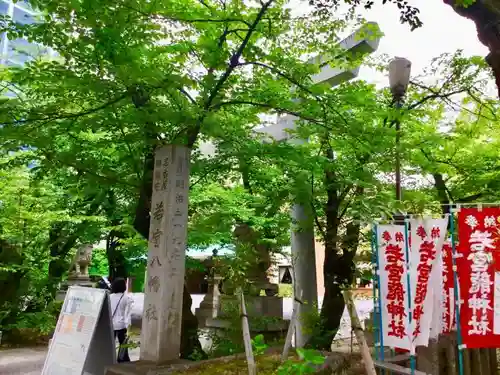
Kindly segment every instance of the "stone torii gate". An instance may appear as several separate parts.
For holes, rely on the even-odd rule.
[[[167,145],[157,150],[155,154],[153,177],[153,189],[151,205],[151,219],[147,271],[148,279],[145,286],[144,308],[141,339],[141,361],[158,364],[178,360],[180,351],[183,291],[185,268],[185,252],[187,237],[189,174],[189,149],[182,146]],[[293,208],[293,216],[296,221],[308,223],[306,231],[296,232],[292,230],[292,251],[296,259],[296,283],[303,288],[303,300],[309,303],[302,307],[302,311],[317,302],[317,295],[313,219],[305,207],[298,204]],[[357,76],[359,68],[351,70],[338,70],[329,66],[330,59],[322,56],[310,62],[323,64],[321,71],[312,77],[315,82],[327,82],[333,86]],[[364,39],[361,35],[371,33],[363,27],[363,33],[360,29],[339,44],[353,53],[369,53],[377,50],[379,38]],[[277,140],[285,140],[289,138],[286,129],[293,129],[295,118],[285,115],[276,125],[257,130]],[[298,328],[300,338],[296,341],[300,346],[304,341],[300,335],[302,330]],[[364,27],[378,27],[377,23],[370,23]]]
[[[293,280],[295,293],[302,293],[302,300],[303,304],[299,304],[298,317],[308,312],[318,303],[317,284],[316,271],[317,273],[315,247],[314,220],[313,212],[309,202],[295,202],[291,211],[292,220],[291,241],[291,253],[294,270]],[[352,54],[368,54],[377,50],[380,40],[379,36],[374,36],[372,30],[379,30],[377,22],[369,22],[349,36],[340,42],[339,46]],[[321,71],[311,77],[314,83],[328,83],[333,87],[357,77],[360,70],[359,66],[351,70],[333,68],[328,64],[335,59],[327,56],[319,56],[308,61],[312,63],[321,65]],[[277,124],[256,129],[256,132],[266,134],[271,140],[280,141],[290,141],[296,143],[308,142],[306,140],[292,139],[290,132],[296,129],[296,117],[292,115],[286,115],[278,118]],[[297,319],[295,333],[295,347],[303,347],[309,338],[303,331],[301,319]]]

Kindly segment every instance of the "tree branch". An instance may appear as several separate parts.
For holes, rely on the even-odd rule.
[[[183,88],[182,87],[178,87],[177,90],[183,94],[192,104],[195,104],[196,102],[192,96]]]
[[[39,121],[47,121],[49,122],[57,120],[75,118],[85,116],[99,111],[117,103],[125,98],[131,94],[127,92],[123,94],[108,102],[98,106],[79,113],[71,113],[59,115],[55,113],[50,114],[44,117],[23,119],[18,120],[8,123],[5,122],[1,125],[14,125]]]
[[[302,84],[297,81],[293,78],[282,72],[278,69],[274,67],[264,63],[251,61],[246,61],[248,62],[239,63],[238,66],[245,66],[252,65],[262,67],[269,70],[287,80],[304,91],[314,96],[315,97],[317,97],[317,94],[313,93],[310,89],[306,87]]]
[[[326,232],[319,220],[319,218],[314,202],[314,198],[312,198],[310,203],[311,205],[312,211],[314,215],[314,220],[317,227],[324,240],[326,240]],[[314,175],[312,172],[311,177],[311,189],[312,197],[314,197]]]
[[[233,101],[221,102],[211,107],[215,110],[224,106],[233,105],[248,105],[265,108],[273,110],[277,112],[289,114],[319,125],[321,125],[328,129],[322,122],[312,117],[307,116],[297,112],[283,108],[278,107],[270,104],[254,102],[249,100],[231,100]]]
[[[240,22],[246,24],[249,26],[251,25],[243,19],[231,18],[216,19],[212,19],[208,18],[208,19],[195,18],[191,19],[173,18],[173,16],[167,16],[163,14],[159,13],[154,14],[142,11],[133,7],[122,3],[121,6],[136,12],[142,16],[150,20],[156,17],[166,20],[174,21],[178,22],[195,23],[211,23],[209,22],[217,23]]]
[[[456,202],[457,203],[463,203],[472,202],[484,196],[484,194],[482,191],[481,193],[477,193],[472,195],[457,199]]]
[[[461,89],[459,90],[454,91],[444,94],[439,93],[441,92],[435,92],[435,91],[431,94],[426,96],[420,100],[407,107],[408,111],[414,109],[428,101],[436,98],[445,99],[457,94],[462,93],[466,91],[466,89]],[[429,88],[425,88],[432,92],[433,90]],[[412,82],[412,84],[416,85],[418,84],[416,84]]]
[[[200,117],[196,124],[188,133],[187,147],[192,147],[196,141],[203,122],[211,108],[213,101],[231,74],[238,64],[239,60],[250,40],[252,35],[256,29],[262,18],[274,0],[269,0],[268,2],[264,3],[252,24],[250,25],[245,37],[235,53],[231,56],[228,66],[211,91],[204,105],[204,112]]]
[[[65,160],[62,160],[59,158],[54,159],[51,154],[46,151],[39,149],[46,158],[51,162],[55,162],[66,166],[71,167],[80,172],[88,174],[97,178],[98,179],[111,182],[122,185],[138,188],[138,185],[133,184],[125,182],[122,178],[109,176],[103,176],[96,172],[90,170],[76,163],[69,162]]]

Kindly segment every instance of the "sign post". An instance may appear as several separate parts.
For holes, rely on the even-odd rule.
[[[103,375],[105,367],[115,363],[116,357],[112,324],[111,310],[108,293],[102,289],[73,286],[68,289],[57,324],[55,332],[50,344],[49,349],[41,375]]]

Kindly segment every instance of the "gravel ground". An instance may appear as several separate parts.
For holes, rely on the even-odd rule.
[[[44,362],[47,351],[46,347],[38,348],[27,348],[0,350],[0,375],[40,375]],[[373,308],[373,304],[372,300],[360,300],[356,302],[357,309],[361,320],[367,317],[370,312]],[[133,316],[136,320],[142,315],[143,301],[144,297],[142,293],[137,293],[133,295],[135,303],[133,309]],[[341,324],[341,329],[335,339],[350,337],[350,328],[349,319],[345,311]],[[293,302],[292,298],[283,298],[283,319],[290,319]],[[192,308],[193,312],[200,304],[204,296],[202,295],[192,295],[193,300],[193,304]],[[139,348],[130,351],[131,360],[137,360],[139,357]],[[322,301],[320,297],[319,304],[320,306]]]

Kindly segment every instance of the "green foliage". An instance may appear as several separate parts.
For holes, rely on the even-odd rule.
[[[292,298],[293,296],[293,285],[291,284],[279,284],[279,291],[278,295],[279,297],[288,298]]]
[[[320,311],[315,304],[311,309],[306,312],[302,313],[298,318],[302,325],[302,330],[304,335],[307,335],[315,338],[315,343],[320,343],[325,346],[331,347],[332,340],[337,332],[338,327],[337,327],[330,331],[325,329],[326,324],[325,323],[324,318],[321,314]]]
[[[206,271],[206,267],[203,262],[204,261],[187,256],[186,259],[186,265],[187,271],[188,273],[193,272],[204,272]]]
[[[290,205],[301,202],[315,218],[316,229],[337,269],[327,271],[326,286],[347,284],[355,272],[352,263],[363,257],[367,223],[400,209],[417,213],[439,212],[440,203],[452,201],[498,201],[499,181],[498,103],[483,95],[491,79],[483,59],[456,54],[437,57],[422,79],[415,76],[402,109],[390,108],[389,91],[359,80],[334,87],[312,81],[311,75],[320,72],[320,58],[306,64],[309,56],[336,56],[326,63],[335,68],[353,69],[363,61],[362,56],[346,57],[336,41],[355,17],[353,9],[345,20],[332,17],[337,0],[327,1],[299,17],[293,16],[285,0],[271,0],[257,3],[189,0],[144,2],[133,0],[108,1],[32,0],[32,5],[43,11],[39,24],[23,25],[3,17],[0,21],[0,34],[6,32],[11,40],[21,36],[56,50],[57,58],[38,57],[21,68],[1,68],[2,93],[10,92],[11,96],[0,101],[0,201],[0,281],[9,286],[0,298],[1,326],[13,324],[24,314],[26,321],[43,323],[43,316],[28,315],[45,310],[67,269],[72,254],[79,245],[108,239],[108,263],[126,270],[142,284],[144,271],[154,148],[168,143],[192,147],[188,246],[234,245],[234,256],[224,260],[221,271],[235,287],[251,291],[253,273],[269,264],[271,255],[289,243]],[[261,125],[261,118],[286,114],[296,116],[298,126],[291,134],[310,141],[303,144],[265,142],[253,131]],[[403,174],[429,178],[432,184],[404,183],[404,202],[395,202],[393,191],[395,120],[401,121],[403,130],[401,142]],[[333,335],[338,327],[328,326],[328,310],[311,325],[312,332]],[[406,1],[393,0],[413,27],[421,25],[416,12]],[[92,273],[106,273],[103,251],[96,251]],[[202,155],[202,142],[211,141],[215,155]],[[348,1],[352,5],[370,6],[373,2]],[[294,230],[302,230],[307,223],[293,223]],[[377,29],[362,32],[380,34]]]
[[[294,375],[311,374],[315,373],[317,366],[324,364],[325,357],[318,352],[314,350],[303,349],[301,348],[297,348],[297,353],[301,361],[297,363],[297,362],[292,360],[288,360],[279,367],[277,371],[277,375],[285,375],[292,374]]]
[[[127,231],[125,231],[125,238],[121,239],[119,251],[125,260],[128,276],[134,279],[133,284],[133,292],[144,292],[144,286],[147,261],[147,252],[148,250],[147,241],[139,235],[135,231],[131,226],[127,226]]]
[[[251,341],[254,355],[262,355],[268,347],[269,346],[265,343],[264,336],[261,334],[255,336]]]
[[[92,262],[89,268],[89,274],[99,276],[107,276],[109,272],[109,268],[108,260],[106,254],[106,250],[101,248],[94,248],[92,254]]]
[[[243,334],[239,303],[235,297],[228,297],[226,296],[223,301],[223,308],[221,316],[218,318],[225,323],[224,326],[219,332],[209,333],[207,337],[213,343],[208,353],[210,357],[214,358],[231,355],[244,352]],[[257,355],[263,354],[269,345],[265,341],[264,335],[255,332],[266,332],[270,325],[275,325],[282,320],[278,318],[269,317],[258,314],[251,308],[251,303],[247,302],[247,313],[251,334],[255,334],[252,339],[252,344]],[[273,345],[281,343],[280,336],[271,339]],[[287,332],[282,332],[283,337]],[[270,338],[266,341],[270,342]]]
[[[8,331],[15,326],[23,329],[28,328],[39,328],[44,332],[48,330],[51,325],[51,315],[45,311],[48,305],[47,298],[47,274],[50,257],[49,249],[47,245],[49,241],[49,233],[53,225],[61,219],[77,222],[82,218],[72,217],[68,208],[64,206],[63,190],[49,181],[36,181],[32,179],[28,168],[8,165],[16,162],[16,154],[0,158],[1,169],[0,174],[0,283],[4,286],[0,300],[0,330]]]
[[[477,1],[475,0],[456,0],[455,3],[455,5],[462,6],[466,8],[472,5]]]

